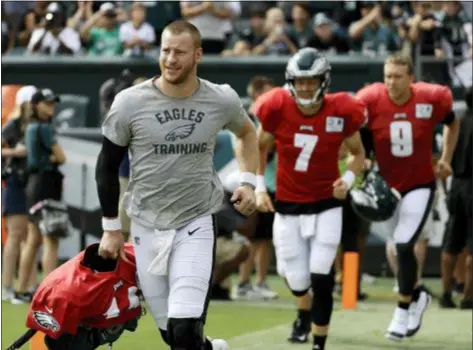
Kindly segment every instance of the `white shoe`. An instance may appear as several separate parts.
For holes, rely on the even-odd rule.
[[[250,283],[245,283],[245,284],[238,286],[237,287],[233,289],[234,295],[232,295],[232,299],[239,300],[262,300],[264,299],[263,295],[259,292],[255,290],[254,286]]]
[[[396,281],[393,287],[393,292],[395,293],[399,293],[399,286],[397,281]]]
[[[394,312],[393,318],[389,326],[386,334],[386,338],[397,341],[401,341],[405,337],[407,333],[408,319],[408,310],[403,309],[397,306]]]
[[[425,291],[421,290],[418,301],[411,303],[408,314],[408,324],[406,336],[411,337],[415,335],[421,328],[423,315],[429,306],[432,300],[431,295]]]
[[[255,291],[261,295],[264,299],[269,300],[277,299],[278,298],[278,294],[272,290],[271,290],[266,281],[259,284],[257,284],[253,287],[254,291]]]
[[[2,301],[11,301],[14,297],[14,290],[11,288],[6,288],[2,290]]]
[[[228,344],[225,340],[221,339],[213,339],[215,340],[211,340],[212,348],[214,350],[230,350],[230,348]]]

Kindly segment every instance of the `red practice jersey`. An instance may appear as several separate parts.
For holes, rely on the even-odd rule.
[[[400,106],[393,103],[389,96],[384,83],[375,83],[361,89],[356,96],[366,104],[368,111],[368,126],[372,133],[376,159],[379,166],[381,175],[390,186],[401,192],[405,192],[416,187],[432,183],[435,179],[432,164],[432,141],[435,125],[443,121],[452,109],[452,95],[449,88],[441,85],[419,82],[411,85],[412,97],[408,102]]]
[[[278,157],[276,179],[276,200],[292,203],[313,203],[323,200],[333,198],[333,183],[340,175],[338,165],[338,156],[341,145],[345,138],[349,137],[359,130],[366,120],[366,113],[364,104],[345,93],[326,94],[322,107],[318,113],[311,117],[305,116],[299,109],[290,92],[282,88],[274,88],[260,97],[256,102],[253,108],[254,114],[258,117],[263,129],[274,136],[276,144],[276,151]]]
[[[134,251],[132,244],[125,244],[125,250],[129,263],[119,259],[115,271],[105,272],[95,272],[82,264],[86,252],[83,251],[47,276],[35,294],[28,315],[26,325],[29,328],[38,330],[55,339],[65,333],[76,335],[78,325],[101,328],[106,328],[124,324],[128,321],[137,318],[141,313],[140,299],[137,295],[138,289]]]

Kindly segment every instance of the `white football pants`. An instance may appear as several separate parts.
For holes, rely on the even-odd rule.
[[[213,216],[199,217],[184,227],[178,229],[172,244],[172,249],[169,257],[168,274],[164,276],[153,275],[148,272],[148,268],[158,252],[153,243],[155,232],[153,228],[147,228],[132,220],[131,229],[135,251],[139,281],[140,286],[148,307],[158,327],[163,330],[167,330],[167,318],[194,318],[205,317],[208,301],[214,257],[215,233]]]
[[[314,273],[328,275],[331,270],[341,238],[342,226],[342,207],[337,207],[322,212],[318,214],[304,215],[285,215],[276,213],[273,225],[273,243],[275,247],[278,274],[286,279],[291,290],[296,291],[303,291],[308,289],[311,285],[311,279],[310,274]]]

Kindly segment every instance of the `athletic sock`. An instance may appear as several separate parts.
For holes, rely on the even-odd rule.
[[[324,336],[313,335],[313,346],[312,350],[324,350],[327,337],[326,335]]]

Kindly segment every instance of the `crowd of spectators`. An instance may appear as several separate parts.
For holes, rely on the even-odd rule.
[[[196,25],[202,34],[204,53],[229,56],[268,55],[289,55],[303,47],[312,47],[331,53],[343,54],[356,53],[371,56],[383,55],[396,50],[412,50],[414,44],[419,44],[422,54],[441,58],[453,56],[467,58],[472,56],[471,2],[459,1],[316,1],[294,2],[275,1],[261,2],[229,1],[217,2],[179,1],[116,1],[112,2],[94,1],[59,2],[43,1],[2,1],[2,53],[31,55],[36,54],[52,55],[137,56],[155,55],[159,47],[160,35],[164,27],[173,20],[184,18]]]

